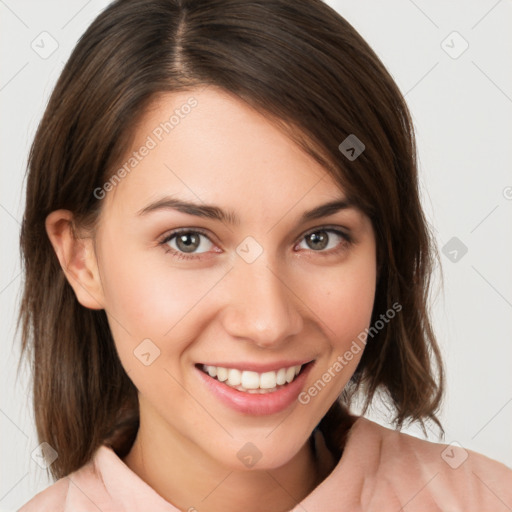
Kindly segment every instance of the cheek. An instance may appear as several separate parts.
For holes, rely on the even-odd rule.
[[[368,252],[362,258],[355,258],[333,272],[329,272],[323,275],[323,286],[309,284],[310,308],[317,312],[318,324],[322,326],[328,345],[314,375],[312,375],[306,388],[298,397],[298,402],[304,406],[305,421],[309,421],[313,418],[321,418],[337,398],[352,376],[362,356],[365,344],[361,335],[370,324],[376,288],[376,268],[372,253]]]
[[[375,261],[370,252],[361,257],[354,255],[351,261],[318,275],[318,279],[309,280],[302,285],[302,297],[307,297],[306,304],[316,315],[319,325],[323,327],[325,335],[335,351],[341,351],[369,325],[373,308],[376,288],[376,272]]]
[[[134,247],[124,247],[120,250],[113,237],[101,247],[104,255],[101,273],[109,324],[122,365],[139,390],[149,392],[153,389],[162,389],[163,385],[178,397],[181,388],[168,376],[164,369],[181,381],[183,357],[192,341],[198,338],[213,314],[206,305],[208,297],[227,270],[221,268],[205,270],[178,268],[161,247],[143,251]]]
[[[351,275],[349,280],[339,284],[339,288],[329,306],[329,323],[336,336],[334,344],[339,345],[340,350],[344,348],[348,341],[355,339],[370,323],[373,308],[375,293],[375,281],[368,282]]]
[[[121,252],[116,250],[114,242],[104,245],[103,252],[110,257],[104,260],[102,281],[108,312],[136,338],[156,336],[162,338],[180,321],[189,314],[219,278],[221,271],[211,272],[188,271],[172,265],[171,256],[166,254],[163,248],[156,247],[152,249],[142,251],[136,248],[126,248]]]

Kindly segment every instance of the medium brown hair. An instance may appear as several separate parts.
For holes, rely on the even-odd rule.
[[[228,91],[267,116],[322,165],[354,203],[371,219],[377,242],[378,279],[371,325],[396,302],[403,309],[369,340],[357,370],[341,396],[319,424],[331,449],[339,454],[344,433],[344,413],[356,395],[364,397],[366,410],[378,392],[388,395],[398,427],[406,421],[432,420],[441,426],[436,416],[442,396],[443,372],[440,354],[428,315],[429,281],[438,254],[419,201],[416,150],[413,126],[405,101],[394,81],[372,49],[343,17],[319,0],[117,0],[104,10],[82,36],[60,75],[36,134],[29,156],[26,201],[20,240],[26,278],[17,327],[22,323],[22,347],[32,364],[35,416],[39,440],[48,442],[59,454],[49,471],[57,479],[83,466],[102,443],[109,443],[121,457],[128,453],[138,428],[137,391],[120,364],[104,310],[93,310],[82,307],[68,283],[44,228],[47,214],[60,208],[72,211],[76,226],[94,226],[101,212],[101,201],[92,193],[113,175],[128,147],[138,121],[158,94],[213,85]],[[366,145],[363,153],[351,161],[337,147],[352,133]]]

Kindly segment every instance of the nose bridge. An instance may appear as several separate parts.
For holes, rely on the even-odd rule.
[[[230,273],[228,303],[224,317],[224,327],[233,337],[244,338],[262,347],[268,347],[275,346],[288,337],[298,333],[302,327],[302,319],[293,296],[286,282],[286,276],[280,275],[279,270],[275,265],[271,265],[269,260],[264,253],[256,261],[249,263],[240,258],[236,263],[234,268]]]

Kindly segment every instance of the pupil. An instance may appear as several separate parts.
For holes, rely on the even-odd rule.
[[[190,233],[186,233],[178,236],[177,240],[177,244],[178,248],[184,252],[193,252],[198,247],[199,243],[199,238],[197,235]]]
[[[325,231],[321,231],[317,233],[312,233],[308,238],[310,242],[312,242],[312,246],[308,243],[312,249],[324,249],[327,245],[328,239],[327,235]]]

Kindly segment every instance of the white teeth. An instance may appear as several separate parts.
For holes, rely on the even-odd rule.
[[[276,380],[277,385],[282,385],[286,383],[286,370],[285,368],[281,368],[277,373]]]
[[[242,371],[241,373],[240,370],[234,369],[228,369],[228,376],[227,383],[231,386],[237,386],[241,384]]]
[[[271,372],[266,372],[261,374],[259,378],[260,382],[259,387],[263,389],[271,389],[276,387],[277,376],[275,371],[269,371]]]
[[[241,385],[246,389],[256,389],[260,387],[260,378],[257,372],[249,371],[242,371]]]
[[[217,379],[222,382],[226,381],[228,378],[228,371],[226,368],[218,367],[217,368]]]
[[[257,393],[273,391],[277,390],[277,386],[282,386],[287,383],[291,383],[300,372],[302,365],[298,365],[287,368],[282,368],[277,371],[272,371],[261,373],[246,370],[242,371],[237,369],[212,366],[210,365],[203,365],[203,370],[212,377],[238,390],[253,393]]]
[[[288,383],[292,382],[295,376],[295,367],[291,367],[286,370],[286,379],[287,383]]]

